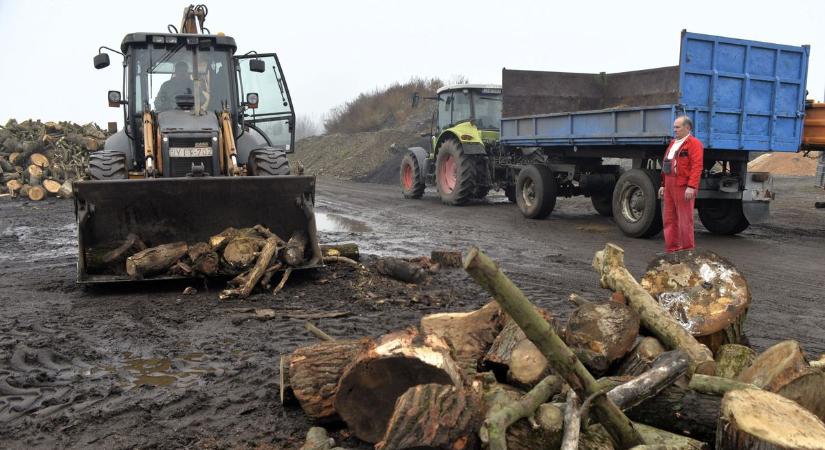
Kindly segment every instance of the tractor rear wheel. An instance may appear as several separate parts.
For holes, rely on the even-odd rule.
[[[457,206],[466,204],[477,195],[477,164],[473,158],[464,154],[461,147],[456,141],[451,139],[444,142],[439,148],[436,160],[436,181],[437,189],[442,201],[447,204]]]
[[[89,175],[92,180],[103,180],[124,179],[128,178],[126,163],[126,155],[122,152],[110,150],[102,150],[90,154],[89,163]]]
[[[289,162],[285,152],[279,150],[268,148],[253,150],[250,155],[248,164],[249,170],[249,175],[256,176],[273,176],[290,175],[290,171]]]
[[[639,169],[632,169],[622,174],[617,182],[613,192],[613,216],[615,221],[624,234],[630,237],[645,238],[655,236],[663,229],[661,210],[661,203],[657,196],[660,183],[660,175],[658,171]]]
[[[535,165],[531,165],[520,170],[517,178],[516,187],[516,202],[523,215],[528,218],[535,219],[542,219],[547,217],[551,213],[555,206],[557,194],[557,184],[552,171],[545,166]]]
[[[734,235],[743,231],[749,227],[749,222],[743,213],[741,200],[705,199],[700,201],[698,208],[698,214],[701,221],[705,228],[713,234],[724,235]]]
[[[408,199],[421,199],[425,190],[425,184],[418,161],[415,155],[411,153],[407,153],[402,159],[400,169],[400,183],[403,196]]]

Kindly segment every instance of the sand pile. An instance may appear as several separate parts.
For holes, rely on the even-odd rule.
[[[820,152],[811,152],[806,155],[803,153],[767,153],[760,156],[749,163],[748,168],[749,171],[758,171],[769,172],[774,175],[808,176],[812,176],[816,175],[817,161]]]

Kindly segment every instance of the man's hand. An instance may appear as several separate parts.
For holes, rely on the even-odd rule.
[[[664,187],[660,187],[658,190],[658,198],[661,199],[663,198],[664,194]]]
[[[696,198],[696,192],[695,188],[687,187],[685,191],[685,199],[688,201],[692,200]]]

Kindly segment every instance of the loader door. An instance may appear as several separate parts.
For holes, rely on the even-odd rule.
[[[288,87],[276,54],[255,54],[235,57],[236,66],[238,73],[237,79],[240,102],[246,102],[246,93],[257,93],[259,97],[258,107],[254,109],[246,109],[244,113],[244,125],[249,127],[263,135],[269,145],[275,148],[288,152],[294,151],[294,132],[295,116]],[[253,59],[263,61],[265,69],[263,72],[253,72],[250,68],[250,63]]]

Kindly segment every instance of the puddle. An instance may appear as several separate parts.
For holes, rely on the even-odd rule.
[[[52,259],[77,254],[77,233],[76,226],[74,223],[54,228],[45,226],[41,227],[23,226],[9,226],[0,233],[0,238],[17,244],[30,250],[37,249],[27,254],[26,258],[30,261],[36,261]],[[0,257],[0,261],[16,259],[20,255],[4,252]]]
[[[315,214],[317,230],[321,232],[350,232],[361,233],[371,231],[371,229],[366,223],[336,214],[320,212],[316,212]]]
[[[220,376],[224,371],[220,364],[216,364],[206,359],[206,354],[199,352],[182,354],[174,358],[143,358],[137,357],[130,352],[123,352],[122,359],[119,363],[91,369],[88,374],[92,375],[98,372],[107,372],[111,374],[116,374],[123,378],[133,387],[138,387],[146,385],[155,386],[169,386],[173,385],[187,387],[201,382],[201,377],[209,372]]]

